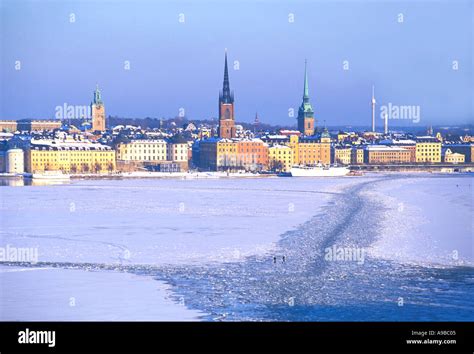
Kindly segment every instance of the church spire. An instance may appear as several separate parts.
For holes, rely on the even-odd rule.
[[[230,86],[229,79],[228,70],[227,53],[227,49],[225,52],[225,61],[224,74],[223,89],[221,95],[221,101],[224,103],[232,103],[233,101],[233,95],[230,90]]]
[[[305,68],[304,85],[304,92],[303,99],[307,101],[309,100],[309,89],[308,84],[307,67],[307,60],[305,60]]]

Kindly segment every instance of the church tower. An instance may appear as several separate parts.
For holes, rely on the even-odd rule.
[[[310,136],[314,135],[315,127],[314,111],[313,110],[311,104],[309,100],[309,93],[307,71],[307,65],[305,60],[305,67],[304,88],[303,101],[299,108],[297,120],[298,124],[298,129],[303,135]]]
[[[225,62],[224,75],[223,88],[219,96],[219,138],[234,138],[236,135],[235,123],[234,110],[234,96],[230,89],[229,78],[228,73],[227,54],[227,50],[225,53]]]
[[[106,130],[105,121],[105,109],[101,97],[101,93],[97,84],[94,94],[93,102],[91,103],[92,125],[92,131],[101,131],[101,132]]]

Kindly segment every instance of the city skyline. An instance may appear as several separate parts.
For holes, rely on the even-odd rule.
[[[239,27],[241,21],[217,16],[223,9],[216,3],[204,13],[190,2],[154,4],[140,1],[130,16],[138,14],[144,23],[127,31],[118,23],[131,19],[125,15],[132,5],[126,1],[96,13],[89,11],[91,4],[75,2],[69,4],[24,2],[16,5],[9,1],[3,1],[5,39],[2,51],[2,119],[53,118],[56,106],[88,104],[91,88],[98,82],[103,91],[108,115],[135,118],[171,118],[184,113],[189,120],[216,118],[215,97],[221,83],[221,59],[225,47],[229,49],[229,68],[238,101],[235,114],[235,121],[252,123],[258,110],[261,123],[295,126],[298,107],[301,101],[301,82],[304,60],[308,59],[308,76],[311,86],[311,99],[317,125],[369,125],[371,120],[371,89],[374,84],[377,89],[377,127],[383,127],[379,109],[383,104],[419,106],[422,113],[419,122],[403,121],[389,122],[389,126],[445,124],[464,124],[472,121],[472,70],[468,26],[468,1],[458,1],[452,6],[431,3],[422,10],[413,5],[386,5],[380,9],[374,3],[348,2],[346,8],[335,13],[331,5],[324,2],[314,4],[302,1],[289,5],[268,6],[265,2],[252,4],[250,14],[231,3],[230,7],[236,10],[236,18],[250,20],[245,29]],[[419,16],[421,11],[432,16],[442,16],[451,28],[443,28],[443,34],[437,33],[435,22]],[[158,30],[162,27],[172,31],[173,38],[167,38]],[[156,23],[146,14],[147,10],[160,16]],[[48,90],[37,90],[40,86],[48,84]],[[45,16],[33,16],[33,10]],[[371,28],[385,24],[374,32]],[[22,69],[15,70],[17,60]],[[265,22],[273,31],[265,30]],[[297,43],[290,45],[295,38],[300,38]],[[453,69],[453,61],[457,62],[457,70]],[[36,27],[41,27],[41,31],[33,33]],[[24,28],[16,34],[14,28]],[[103,23],[96,22],[103,15]],[[313,22],[308,13],[315,15]],[[465,19],[454,21],[455,16]],[[292,108],[295,116],[288,114]]]

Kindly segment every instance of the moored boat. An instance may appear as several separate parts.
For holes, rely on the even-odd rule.
[[[71,175],[65,174],[61,171],[59,170],[57,171],[52,171],[36,172],[31,175],[32,178],[38,180],[69,180]]]

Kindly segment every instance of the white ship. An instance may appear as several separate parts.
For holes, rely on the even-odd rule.
[[[347,175],[350,171],[348,167],[340,166],[327,166],[319,164],[315,166],[302,166],[298,165],[291,168],[290,172],[293,177],[334,177],[343,176]]]
[[[62,173],[64,172],[60,171],[46,171],[39,173],[33,173],[31,177],[36,180],[57,180],[62,181],[71,179],[69,178],[71,177],[67,174]]]

